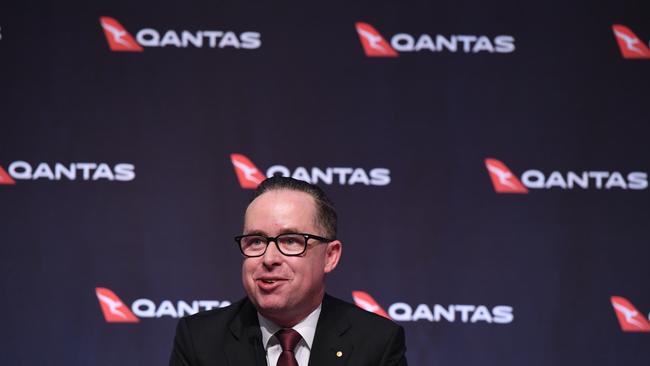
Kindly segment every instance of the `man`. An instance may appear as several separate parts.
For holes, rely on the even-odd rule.
[[[406,365],[404,332],[402,328],[389,320],[365,311],[325,293],[325,278],[338,264],[342,250],[342,243],[336,239],[336,213],[330,201],[321,189],[306,182],[284,177],[273,177],[264,181],[257,189],[245,213],[243,234],[235,238],[244,257],[242,268],[242,281],[248,297],[227,307],[196,314],[179,321],[169,366],[228,365],[291,366],[347,365],[351,366]]]

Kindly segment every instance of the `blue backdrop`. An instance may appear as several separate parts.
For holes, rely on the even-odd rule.
[[[644,365],[650,358],[649,228],[650,204],[647,177],[650,166],[648,92],[650,81],[650,5],[641,1],[568,2],[460,1],[263,2],[225,1],[166,2],[104,2],[67,2],[7,3],[0,5],[0,223],[0,311],[4,316],[0,335],[1,365],[166,365],[178,316],[234,302],[244,296],[240,276],[241,256],[231,236],[241,233],[242,215],[256,178],[273,173],[287,174],[319,184],[330,194],[339,211],[343,259],[328,281],[328,292],[351,302],[372,301],[406,329],[409,362],[414,365]],[[241,166],[256,170],[247,181]]]

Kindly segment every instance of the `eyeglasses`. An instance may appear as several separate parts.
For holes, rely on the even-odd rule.
[[[314,235],[301,233],[287,233],[272,237],[255,234],[238,236],[234,237],[243,255],[247,257],[259,257],[264,255],[270,242],[274,242],[281,253],[286,256],[300,256],[306,251],[307,245],[310,239],[323,243],[329,243],[336,239],[329,239]]]

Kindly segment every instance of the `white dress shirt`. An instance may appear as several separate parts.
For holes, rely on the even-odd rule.
[[[309,359],[316,328],[320,314],[322,303],[311,313],[304,319],[297,324],[292,328],[300,334],[302,338],[298,343],[294,351],[295,356],[299,366],[307,366]],[[271,321],[265,318],[258,312],[258,318],[262,335],[262,342],[266,353],[267,365],[272,366],[276,366],[282,349],[278,339],[273,335],[282,328]]]

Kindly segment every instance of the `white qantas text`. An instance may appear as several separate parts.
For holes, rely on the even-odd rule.
[[[399,302],[391,305],[388,309],[388,313],[391,318],[396,321],[424,321],[435,322],[446,321],[451,323],[459,321],[463,323],[475,323],[479,322],[503,324],[511,323],[514,320],[513,307],[504,305],[493,306],[491,310],[487,306],[481,305],[450,305],[446,306],[438,304],[431,306],[424,304],[419,304],[414,309],[410,304]]]
[[[164,300],[157,305],[154,301],[145,298],[136,299],[132,304],[131,309],[138,318],[159,318],[167,316],[167,317],[178,318],[188,315],[192,315],[197,313],[200,311],[205,311],[217,308],[225,307],[232,304],[228,301],[202,300],[195,300],[188,303],[188,302],[181,300],[176,302],[176,306],[171,300]]]
[[[445,51],[454,53],[458,52],[469,53],[477,53],[481,52],[494,53],[510,53],[515,51],[515,41],[514,37],[507,35],[501,35],[497,36],[492,39],[486,36],[468,35],[452,35],[447,37],[442,35],[433,35],[423,34],[418,37],[405,33],[397,33],[391,39],[391,45],[397,52],[417,52],[422,51],[441,52]]]
[[[8,167],[8,172],[11,177],[17,180],[37,180],[42,179],[58,181],[61,180],[82,180],[86,181],[90,180],[94,181],[102,179],[113,181],[131,181],[135,179],[135,167],[133,164],[123,163],[116,164],[112,166],[106,163],[82,162],[70,163],[66,164],[62,163],[55,163],[51,165],[47,163],[42,162],[33,167],[29,162],[21,161],[14,161]]]
[[[617,171],[590,171],[576,172],[570,171],[564,175],[557,171],[553,171],[547,176],[542,172],[538,170],[527,170],[521,176],[521,182],[527,187],[531,189],[547,189],[552,188],[571,189],[578,188],[587,189],[591,188],[600,189],[612,189],[616,188],[620,189],[641,190],[648,188],[648,176],[646,172],[630,172],[626,176]]]
[[[375,168],[367,171],[362,168],[340,167],[330,167],[323,169],[313,167],[309,170],[304,167],[297,167],[293,172],[287,167],[280,165],[273,165],[266,172],[266,177],[271,177],[278,174],[286,177],[290,177],[308,182],[312,184],[316,184],[320,183],[330,185],[334,184],[345,185],[352,185],[359,184],[364,185],[383,186],[388,185],[391,181],[390,170],[385,168]]]
[[[193,47],[198,48],[208,47],[211,48],[223,48],[230,47],[238,49],[258,49],[261,45],[261,36],[259,32],[244,32],[238,35],[235,32],[229,31],[205,30],[193,32],[185,30],[178,32],[173,30],[169,30],[163,33],[151,28],[146,28],[137,32],[136,37],[137,41],[141,46],[148,47],[164,47],[171,46],[181,48]]]

